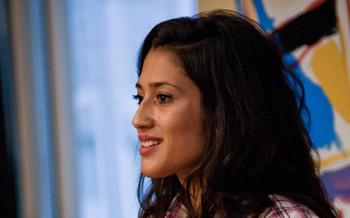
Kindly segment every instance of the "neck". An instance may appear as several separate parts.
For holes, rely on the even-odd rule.
[[[189,190],[188,191],[190,195],[191,205],[195,213],[197,214],[200,212],[201,208],[201,199],[202,189],[198,181],[196,182],[191,182],[193,183],[189,185],[191,186],[187,189],[186,184],[186,182],[182,182],[182,185],[185,190]]]

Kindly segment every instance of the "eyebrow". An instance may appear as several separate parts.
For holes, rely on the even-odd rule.
[[[181,90],[180,88],[170,83],[166,82],[152,82],[154,83],[150,83],[147,85],[151,88],[155,88],[163,86],[171,86],[179,90]],[[142,85],[138,83],[136,83],[135,87],[138,88],[142,89]]]

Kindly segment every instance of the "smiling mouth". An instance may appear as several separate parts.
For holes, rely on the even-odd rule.
[[[147,147],[145,148],[157,145],[162,143],[164,141],[159,140],[161,141],[142,141],[141,144],[142,147]]]

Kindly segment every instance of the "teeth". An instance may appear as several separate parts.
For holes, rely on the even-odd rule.
[[[142,141],[141,144],[143,147],[149,147],[154,145],[161,144],[162,143],[161,139],[160,141]]]

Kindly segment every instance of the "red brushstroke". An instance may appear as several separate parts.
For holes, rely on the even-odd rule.
[[[247,4],[247,1],[243,1],[245,0],[241,1],[243,5],[244,14],[248,17],[251,17]]]
[[[322,40],[323,39],[318,40],[317,42],[312,45],[307,46],[303,52],[302,52],[298,58],[298,61],[299,63],[302,62],[302,61],[307,54],[308,53],[309,53],[312,48],[316,45],[320,43]]]
[[[272,29],[272,34],[275,31],[277,31],[282,28],[289,23],[296,17],[299,15],[312,10],[318,7],[328,0],[318,0],[312,3],[308,6],[307,6],[305,10],[300,12],[293,17],[289,19],[284,20],[282,23],[277,26],[276,25],[273,31]],[[348,6],[348,11],[350,11],[350,6],[349,4],[350,0],[347,0]]]
[[[306,11],[309,11],[314,9],[318,7],[326,1],[328,0],[318,0],[312,3],[307,7]]]

